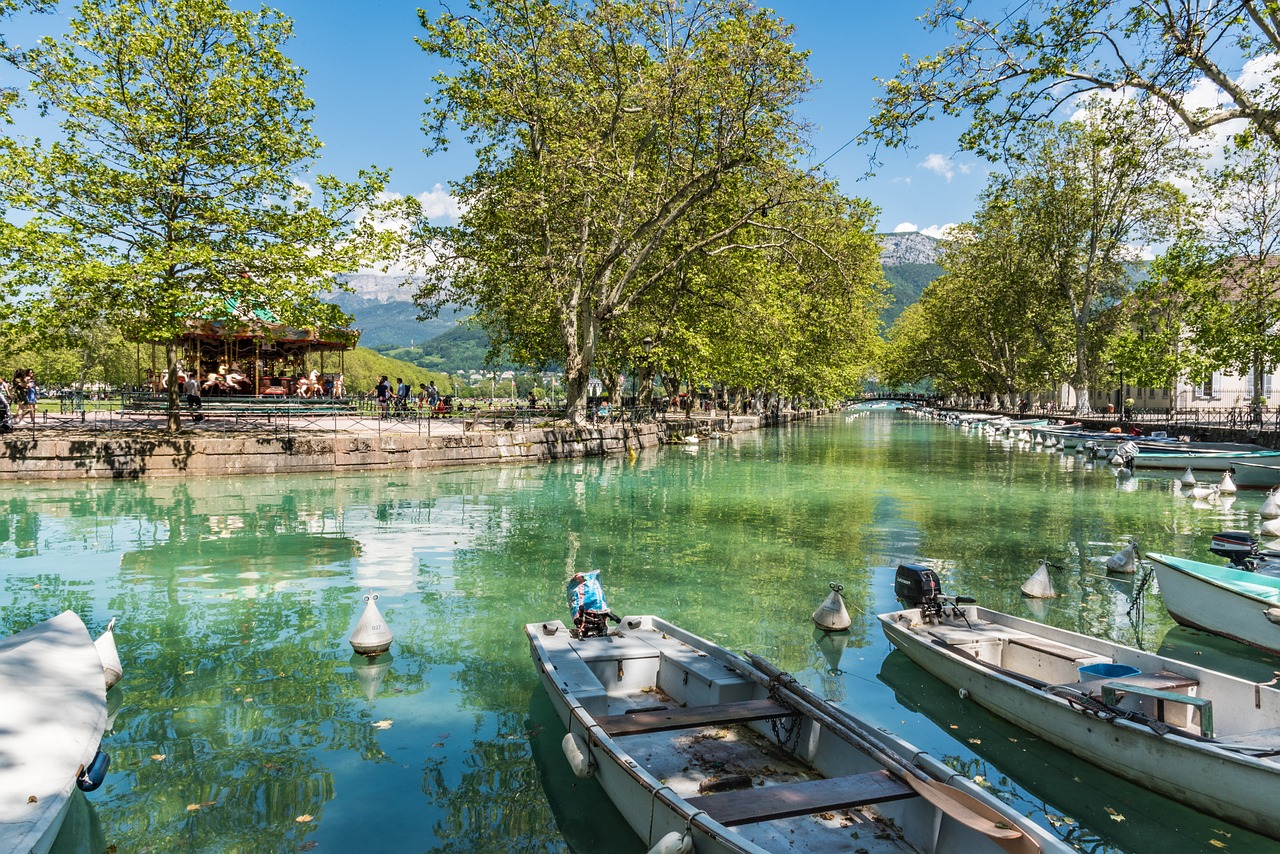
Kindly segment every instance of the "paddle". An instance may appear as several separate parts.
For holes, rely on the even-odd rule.
[[[842,709],[828,703],[766,660],[749,652],[745,656],[756,671],[768,679],[763,679],[756,673],[746,672],[760,683],[783,691],[799,710],[833,732],[841,734],[852,744],[909,785],[923,798],[958,822],[994,840],[1012,854],[1033,854],[1040,851],[1039,843],[1008,823],[1002,815],[970,794],[927,775],[924,770],[887,751],[866,731],[858,720]]]

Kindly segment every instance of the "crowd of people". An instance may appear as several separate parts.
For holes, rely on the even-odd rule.
[[[0,432],[10,432],[26,418],[34,425],[36,421],[36,411],[39,398],[39,389],[33,369],[27,368],[15,372],[12,386],[0,375]]]

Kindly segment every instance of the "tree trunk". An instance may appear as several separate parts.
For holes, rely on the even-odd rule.
[[[593,364],[599,329],[598,321],[590,309],[579,306],[575,311],[566,314],[564,322],[564,336],[567,347],[565,370],[566,404],[566,415],[572,427],[580,429],[587,425],[587,401],[591,368]]]
[[[167,414],[167,432],[177,432],[181,427],[181,416],[179,408],[179,393],[177,377],[177,349],[176,342],[170,341],[165,344],[165,355],[167,367],[166,379],[167,401],[166,416]]]
[[[653,406],[653,382],[655,374],[655,370],[651,364],[644,364],[638,371],[638,378],[637,405],[646,413],[651,413]],[[646,415],[646,421],[650,416]]]

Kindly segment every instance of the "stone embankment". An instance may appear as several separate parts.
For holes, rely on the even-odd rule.
[[[548,461],[622,454],[661,444],[670,437],[711,431],[742,432],[814,417],[817,413],[811,411],[764,416],[704,417],[646,423],[605,425],[577,430],[561,426],[507,430],[474,429],[436,427],[431,435],[393,430],[297,431],[287,434],[248,431],[229,435],[192,431],[171,435],[155,431],[122,433],[114,435],[70,435],[54,431],[22,431],[0,440],[0,480],[180,477],[347,472]]]

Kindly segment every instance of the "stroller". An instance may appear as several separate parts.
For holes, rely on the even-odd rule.
[[[599,581],[599,569],[585,573],[576,573],[567,583],[566,587],[569,607],[573,615],[573,636],[579,638],[602,637],[608,633],[607,621],[611,620],[615,623],[620,623],[621,619],[610,611],[606,603],[602,586]]]

